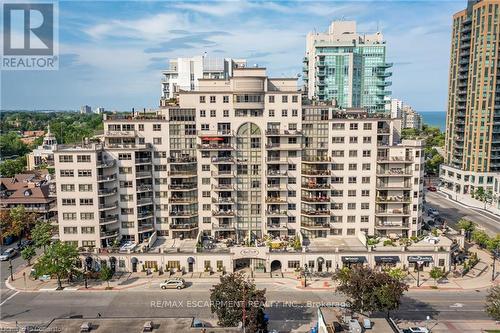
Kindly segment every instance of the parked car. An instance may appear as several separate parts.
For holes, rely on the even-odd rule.
[[[411,327],[407,329],[403,329],[403,333],[430,333],[430,330],[424,327]]]
[[[173,278],[171,279],[165,280],[164,282],[160,284],[161,289],[177,289],[179,290],[184,288],[187,286],[184,279],[180,278]]]
[[[17,247],[18,250],[20,251],[29,246],[33,245],[35,243],[31,240],[23,240]]]
[[[14,248],[10,248],[6,250],[0,255],[0,260],[2,261],[6,261],[16,256],[17,252],[18,251]]]
[[[427,186],[427,190],[432,192],[436,192],[437,190],[437,188],[433,186],[429,186],[428,188]]]

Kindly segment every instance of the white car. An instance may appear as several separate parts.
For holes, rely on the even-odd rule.
[[[160,288],[163,289],[177,289],[179,290],[185,288],[186,286],[185,280],[181,278],[174,278],[166,280],[164,282],[160,284]]]
[[[404,329],[403,332],[405,333],[430,333],[430,330],[424,327],[411,327],[407,329]]]
[[[6,261],[12,258],[17,254],[17,250],[14,248],[10,248],[6,250],[0,255],[0,261]]]

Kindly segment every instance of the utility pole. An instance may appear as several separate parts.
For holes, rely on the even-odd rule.
[[[10,275],[11,281],[14,281],[13,272],[12,259],[9,259],[9,263]]]
[[[496,259],[498,251],[498,244],[497,246],[492,252],[493,256],[492,273],[492,281],[494,281],[496,277],[496,270],[495,272],[496,266]]]
[[[242,317],[242,321],[243,333],[246,333],[246,323],[245,325],[246,319],[246,292],[245,283],[243,286],[243,300]]]

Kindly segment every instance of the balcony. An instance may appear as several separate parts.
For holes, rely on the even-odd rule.
[[[303,157],[302,160],[303,163],[311,164],[318,163],[328,163],[332,161],[331,157],[327,156],[310,156],[306,157]]]
[[[217,164],[228,164],[233,163],[235,162],[235,158],[230,156],[226,157],[212,157],[211,162]]]
[[[103,211],[118,208],[118,201],[115,201],[115,202],[107,204],[99,204],[99,210]]]
[[[407,216],[411,214],[410,210],[406,209],[386,209],[388,210],[377,209],[375,213],[378,216]]]
[[[218,171],[212,171],[211,173],[212,177],[223,177],[221,178],[228,177],[233,177],[235,176],[235,172],[230,170],[220,170]]]
[[[234,146],[230,144],[225,144],[219,143],[221,144],[212,143],[210,144],[197,144],[197,148],[200,150],[234,150]]]
[[[193,177],[197,176],[197,171],[195,170],[173,170],[166,173],[170,176],[175,177]]]
[[[100,238],[102,239],[106,238],[117,237],[119,233],[119,229],[113,229],[111,230],[101,230],[100,233]]]
[[[271,183],[273,184],[267,184],[267,188],[268,190],[279,191],[287,191],[288,189],[287,184],[275,183]]]
[[[153,198],[144,198],[142,199],[138,199],[137,202],[137,206],[140,206],[153,204]]]
[[[136,179],[145,178],[152,178],[152,172],[150,171],[142,171],[140,172],[136,172]]]
[[[378,182],[376,183],[376,187],[377,189],[390,190],[411,190],[413,185],[409,182],[405,182],[395,183],[397,182],[391,183],[382,182]]]
[[[289,164],[289,158],[287,157],[268,157],[267,159],[266,157],[266,162],[269,164]]]
[[[169,214],[171,217],[180,218],[190,218],[198,215],[196,211],[191,211],[177,210],[175,211],[170,211]]]
[[[288,228],[287,224],[285,223],[269,223],[266,225],[268,230],[287,230]]]
[[[378,222],[376,225],[376,229],[407,229],[409,228],[409,224],[408,223],[388,222]]]
[[[301,200],[305,202],[318,203],[329,203],[330,201],[330,197],[326,196],[310,196],[308,197],[302,197]]]
[[[98,190],[98,196],[101,197],[110,196],[117,193],[117,189],[115,186],[114,188],[106,189],[102,189]]]
[[[231,210],[212,210],[212,215],[216,217],[231,217],[235,216],[235,211]]]
[[[169,225],[170,229],[177,230],[193,230],[198,229],[198,225],[193,223],[172,223]]]
[[[203,138],[224,137],[230,137],[234,136],[234,131],[230,130],[217,130],[215,131],[199,131],[198,130],[197,135],[203,139]]]
[[[377,156],[377,162],[380,163],[412,163],[414,160],[412,156],[404,156],[406,157],[400,156],[395,156],[391,157],[387,156]]]
[[[192,163],[196,163],[196,157],[169,157],[168,159],[167,157],[167,162],[173,164],[179,164]]]
[[[289,130],[271,129],[267,129],[265,132],[266,136],[280,136],[289,137],[300,136],[302,135],[302,131],[296,130]]]
[[[265,202],[268,203],[273,203],[286,204],[287,202],[285,198],[277,197],[266,197]]]
[[[267,176],[270,177],[286,177],[288,176],[288,172],[285,170],[272,170],[268,169],[267,172]]]
[[[287,217],[288,215],[288,211],[286,210],[267,210],[266,213],[267,216],[278,217]]]
[[[193,190],[197,189],[197,184],[195,183],[186,183],[184,184],[173,184],[168,186],[168,187],[170,190],[179,191],[186,191]]]
[[[320,216],[324,217],[326,216],[330,216],[330,210],[326,209],[322,209],[318,210],[302,210],[302,215],[311,216]]]
[[[388,128],[378,128],[377,130],[377,134],[382,135],[389,135],[390,133],[390,129]]]
[[[216,198],[212,197],[212,203],[219,204],[233,204],[234,202],[233,198],[229,197],[220,197]]]
[[[301,228],[309,230],[329,230],[330,228],[329,223],[303,223],[301,226]]]
[[[139,233],[148,232],[148,231],[152,231],[154,230],[154,226],[151,224],[147,224],[143,225],[139,225],[138,230]]]
[[[380,196],[376,198],[376,203],[409,203],[411,202],[411,198],[410,197],[400,196]]]
[[[146,158],[137,158],[135,159],[135,163],[136,165],[145,164],[150,164],[152,160],[150,160],[152,159],[148,157]]]
[[[118,214],[114,215],[110,215],[103,218],[99,218],[99,224],[104,224],[102,225],[109,224],[110,224],[118,222],[118,218],[119,218]]]
[[[234,189],[234,185],[232,184],[214,184],[213,186],[212,184],[212,189],[218,191],[233,191]]]
[[[304,170],[303,168],[302,173],[303,175],[314,176],[328,176],[332,173],[331,172],[330,170]]]
[[[218,224],[214,223],[213,222],[212,227],[214,230],[223,231],[228,231],[235,230],[236,227],[234,223],[223,223],[221,220]]]
[[[127,138],[136,137],[136,131],[105,131],[105,137],[114,138]]]
[[[152,218],[154,214],[153,213],[152,211],[148,211],[144,212],[138,212],[137,214],[137,218],[139,219],[143,219]]]
[[[97,176],[97,181],[100,182],[108,182],[113,181],[117,179],[116,174],[111,174],[113,175],[105,175],[107,176],[101,175]]]
[[[380,177],[412,177],[413,175],[411,170],[407,170],[399,168],[392,168],[388,169],[378,169],[377,172],[377,176]]]
[[[304,183],[301,185],[302,189],[309,190],[328,190],[330,189],[330,185],[328,184],[324,184],[310,183],[304,184]]]
[[[198,202],[197,198],[193,197],[170,197],[169,199],[169,203],[176,204],[193,204]]]
[[[97,161],[97,168],[105,168],[114,167],[116,164],[116,160],[112,160],[110,161]]]
[[[136,187],[137,192],[142,192],[151,191],[153,190],[153,186],[151,185],[140,185]]]

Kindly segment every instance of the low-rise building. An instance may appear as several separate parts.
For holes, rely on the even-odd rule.
[[[37,169],[41,167],[54,167],[54,160],[53,153],[57,143],[56,137],[51,133],[49,125],[47,132],[44,137],[42,145],[39,146],[27,155],[27,169],[32,170]]]

